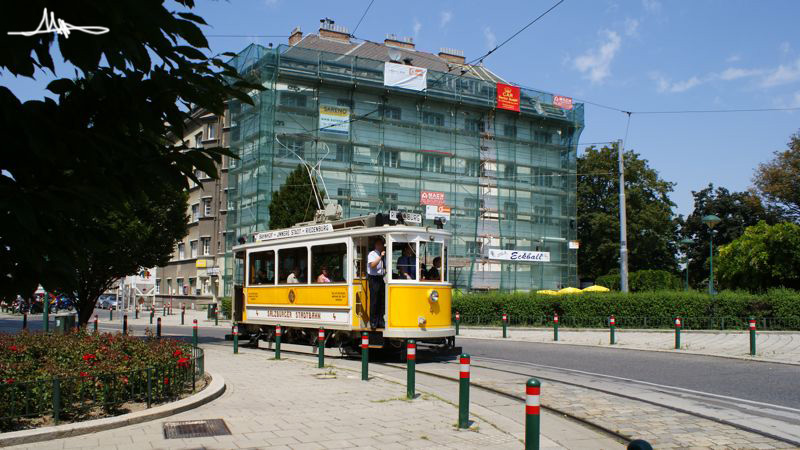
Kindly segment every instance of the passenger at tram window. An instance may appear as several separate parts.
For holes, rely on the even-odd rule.
[[[398,259],[397,264],[399,276],[402,279],[416,280],[417,266],[416,258],[413,253],[412,244],[406,244],[403,250],[403,254]]]
[[[300,271],[299,267],[295,266],[292,270],[292,271],[288,276],[286,282],[288,284],[297,284],[299,283],[299,279]]]
[[[432,267],[427,272],[427,280],[432,281],[441,281],[441,275],[440,271],[441,265],[441,258],[437,256],[433,259],[432,263]]]
[[[267,273],[265,269],[261,268],[258,272],[256,280],[257,284],[270,284],[273,282],[269,278]]]
[[[331,283],[332,281],[329,274],[327,267],[323,266],[320,275],[317,277],[316,282],[319,283]]]

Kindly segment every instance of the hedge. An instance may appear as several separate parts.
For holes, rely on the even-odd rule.
[[[558,313],[562,326],[602,327],[606,325],[606,319],[613,313],[619,326],[654,328],[671,327],[674,316],[683,317],[686,328],[743,328],[749,316],[758,317],[760,328],[789,329],[800,329],[800,292],[786,289],[775,289],[763,294],[754,294],[738,291],[723,291],[712,297],[705,293],[696,291],[661,291],[630,293],[611,292],[553,296],[530,293],[472,293],[453,296],[453,313],[460,312],[462,325],[499,324],[503,312],[509,313],[511,325],[549,325],[554,312]]]
[[[661,270],[642,270],[629,273],[629,291],[634,292],[668,290],[678,290],[683,288],[682,281],[675,275],[667,271]],[[619,273],[613,273],[599,277],[595,280],[597,284],[618,291],[620,290],[620,277]]]

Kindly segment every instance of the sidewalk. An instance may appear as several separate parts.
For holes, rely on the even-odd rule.
[[[553,328],[539,329],[508,327],[508,340],[544,343],[559,345],[575,345],[598,346],[613,348],[676,352],[728,357],[781,363],[800,364],[800,332],[757,331],[756,344],[756,356],[749,356],[749,331],[681,331],[681,350],[674,350],[675,336],[674,330],[629,330],[617,328],[615,333],[616,345],[609,346],[609,329],[575,329],[559,328],[559,342],[553,342]],[[458,338],[502,339],[502,328],[465,327],[461,326]]]
[[[232,354],[230,345],[206,345],[206,359],[209,369],[225,377],[227,389],[222,397],[204,406],[164,419],[92,434],[14,448],[57,449],[76,448],[136,449],[149,448],[275,448],[290,449],[363,448],[387,449],[400,448],[489,448],[517,449],[522,447],[524,407],[521,402],[473,389],[471,417],[474,423],[470,431],[455,428],[459,410],[449,399],[458,392],[456,383],[445,384],[446,389],[431,388],[419,382],[417,386],[418,399],[405,401],[405,384],[384,373],[393,369],[370,365],[370,382],[361,381],[359,372],[348,370],[358,361],[332,361],[336,367],[316,368],[316,358],[286,354],[282,361],[272,360],[273,352],[260,349],[241,349],[239,355]],[[584,426],[551,414],[542,413],[542,448],[624,448],[621,444]],[[162,428],[164,422],[208,419],[223,418],[232,435],[186,439],[165,439]]]

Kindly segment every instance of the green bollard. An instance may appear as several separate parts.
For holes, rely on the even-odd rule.
[[[162,308],[162,316],[166,316],[167,311],[166,304],[164,304]]]
[[[416,349],[415,339],[409,339],[407,343],[407,399],[415,399],[415,371]]]
[[[123,335],[127,335],[128,325],[128,319],[127,314],[124,314],[123,319]]]
[[[238,325],[233,325],[233,332],[232,330],[233,338],[233,352],[234,354],[238,354]]]
[[[218,306],[215,310],[215,326],[218,326],[219,316],[219,310]]]
[[[320,327],[318,337],[318,368],[324,368],[324,356],[325,336],[325,332],[323,328]]]
[[[678,350],[681,348],[681,326],[682,326],[680,317],[676,317],[675,322],[675,349]]]
[[[530,378],[526,384],[526,397],[525,447],[526,450],[539,450],[540,446],[540,390],[541,382],[535,378]]]
[[[361,340],[362,358],[362,381],[368,381],[368,370],[369,358],[368,354],[369,348],[369,338],[367,332],[362,332]]]
[[[198,328],[197,319],[193,319],[193,334],[192,343],[194,348],[198,348]]]
[[[49,332],[49,300],[46,296],[46,293],[43,299],[43,320],[44,330],[46,333]]]
[[[455,317],[455,334],[458,335],[459,335],[460,316],[460,312],[456,312]]]
[[[160,316],[157,320],[156,332],[156,336],[157,338],[161,338],[161,330],[162,332],[161,323],[161,318]]]
[[[185,306],[182,306],[181,317],[181,325],[184,325],[185,313]]]
[[[503,333],[502,337],[505,338],[507,338],[507,315],[508,314],[504,313],[502,315],[502,321]]]
[[[554,313],[553,321],[554,323],[554,341],[558,341],[559,317],[557,313]]]
[[[282,333],[281,326],[278,324],[275,329],[275,358],[276,360],[280,360],[280,351],[281,339]]]
[[[610,344],[613,345],[615,344],[615,325],[616,327],[615,319],[614,315],[611,315],[609,320],[610,330]]]
[[[23,312],[23,321],[22,328],[23,330],[27,330],[27,312]]]
[[[750,317],[749,320],[750,345],[750,355],[755,357],[756,353],[756,322],[754,317]]]
[[[94,332],[96,333],[98,332],[99,318],[97,314],[95,315],[94,326]]]
[[[152,326],[153,322],[154,314],[154,310],[151,306],[150,313],[150,323]]]
[[[470,356],[465,353],[460,355],[460,372],[459,395],[459,412],[458,427],[464,429],[469,428],[469,397],[470,375]]]
[[[138,305],[135,309],[135,319],[138,319],[139,315],[139,309]]]
[[[109,321],[113,321],[113,308],[110,307],[109,312]]]

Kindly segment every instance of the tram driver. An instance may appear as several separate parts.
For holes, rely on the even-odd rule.
[[[367,260],[367,266],[368,282],[370,301],[370,326],[372,329],[381,328],[385,328],[384,314],[385,312],[385,284],[384,280],[385,270],[385,249],[384,242],[382,237],[378,237],[375,242],[374,248],[369,254]]]

